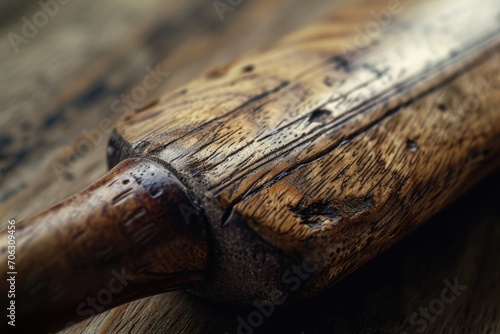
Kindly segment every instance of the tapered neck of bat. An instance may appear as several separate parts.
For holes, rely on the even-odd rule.
[[[129,301],[166,291],[193,287],[201,283],[205,276],[207,265],[207,251],[205,224],[199,212],[190,199],[184,186],[163,166],[147,159],[134,158],[123,161],[93,185],[42,213],[18,224],[16,233],[17,245],[16,269],[19,274],[16,279],[19,323],[38,328],[60,328]],[[0,244],[0,256],[7,264],[8,250],[7,245]],[[7,243],[7,236],[1,236],[0,240]],[[7,280],[3,278],[1,285],[9,284]]]

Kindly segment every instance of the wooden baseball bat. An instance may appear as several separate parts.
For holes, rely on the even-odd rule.
[[[478,5],[472,0],[408,1],[376,1],[351,5],[321,21],[206,74],[119,121],[109,141],[108,160],[111,171],[87,189],[16,226],[16,309],[19,325],[34,328],[62,327],[70,320],[77,321],[132,300],[175,289],[190,289],[193,293],[218,301],[252,306],[255,301],[278,304],[299,300],[317,294],[400,240],[500,165],[500,95],[497,90],[500,85],[500,2],[487,0]],[[0,260],[7,264],[9,253],[8,230],[0,234]],[[0,284],[3,292],[9,288],[5,270]]]

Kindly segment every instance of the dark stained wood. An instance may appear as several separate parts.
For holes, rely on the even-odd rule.
[[[64,161],[68,144],[75,146],[82,138],[81,131],[94,129],[102,118],[112,114],[109,106],[114,97],[141,82],[146,64],[154,67],[158,59],[165,59],[162,66],[173,71],[163,86],[170,90],[202,70],[227,60],[247,49],[257,46],[325,13],[327,9],[337,6],[338,2],[310,1],[259,1],[245,2],[219,24],[210,4],[192,1],[172,2],[142,2],[136,6],[131,3],[109,1],[109,7],[90,6],[88,2],[65,8],[67,12],[59,16],[19,56],[4,58],[6,48],[0,48],[2,59],[1,72],[14,65],[11,76],[2,78],[0,98],[3,107],[0,115],[2,140],[10,138],[11,145],[2,146],[0,164],[16,162],[7,172],[2,168],[0,214],[5,220],[15,217],[19,219],[50,205],[84,187],[104,173],[104,144],[79,160],[67,178],[58,181],[50,163]],[[432,323],[428,333],[456,332],[463,328],[470,332],[499,331],[498,272],[495,259],[487,254],[498,254],[498,213],[494,204],[499,192],[487,193],[498,188],[498,182],[490,182],[442,214],[407,244],[354,275],[318,299],[288,307],[272,315],[256,332],[322,333],[364,331],[399,332],[402,328],[414,333],[414,328],[401,320],[439,295],[443,279],[452,277],[458,272],[469,286],[464,299],[460,298]],[[194,298],[186,293],[171,293],[131,303],[74,326],[65,332],[72,333],[232,333],[236,332],[237,318],[253,310],[236,309]],[[96,43],[91,50],[83,39],[61,38],[46,32],[64,33],[68,21],[81,22],[78,35],[93,40],[101,38],[107,43]],[[103,77],[124,86],[105,85],[101,94],[90,100],[82,99]],[[52,44],[73,63],[62,66],[56,58],[30,59],[46,54]],[[119,20],[135,15],[136,21],[128,31],[144,28],[144,35],[130,35],[115,28],[128,26]],[[53,116],[52,112],[62,106],[67,109],[63,117],[50,128],[37,127]],[[62,75],[48,84],[42,80],[45,73],[56,73],[59,68]],[[23,150],[21,143],[26,137],[38,141],[31,149]],[[20,93],[29,86],[36,93],[11,95],[13,85],[17,84]],[[184,8],[206,8],[186,17]],[[153,16],[169,23],[168,29],[156,24]],[[442,95],[436,94],[434,103],[440,111]],[[92,7],[108,14],[90,15]],[[103,29],[98,22],[103,22],[116,29]],[[39,109],[49,100],[52,107]],[[386,9],[388,4],[380,2],[380,9]],[[143,40],[153,33],[158,38]],[[177,33],[171,34],[173,20]],[[35,72],[40,80],[31,80]],[[211,22],[216,29],[209,30]]]
[[[278,292],[289,302],[312,296],[332,285],[404,237],[500,165],[500,115],[495,109],[500,102],[500,94],[491,94],[500,70],[499,2],[491,1],[478,8],[475,1],[443,1],[430,4],[422,2],[398,17],[398,21],[362,46],[357,45],[356,27],[366,27],[374,20],[372,12],[381,4],[348,7],[328,19],[217,69],[159,98],[157,103],[120,120],[112,141],[119,148],[110,152],[110,161],[115,162],[130,156],[154,157],[166,163],[191,191],[209,217],[214,247],[208,278],[193,292],[215,300],[250,305],[257,299],[274,301]],[[289,272],[296,264],[315,274],[300,283]],[[480,102],[475,97],[481,80],[488,82]]]
[[[16,272],[23,273],[16,277],[17,328],[42,331],[48,327],[62,327],[127,302],[150,295],[174,290],[191,288],[202,282],[207,268],[207,240],[204,222],[187,195],[182,185],[160,165],[146,159],[129,159],[121,163],[93,185],[63,202],[23,222],[16,228]],[[7,264],[7,230],[0,234],[0,261]],[[9,274],[3,271],[0,287],[7,292]]]

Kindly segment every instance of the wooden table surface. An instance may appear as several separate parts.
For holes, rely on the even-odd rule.
[[[170,73],[156,89],[147,92],[145,103],[164,91],[172,89],[201,73],[271,41],[343,5],[348,1],[243,0],[220,18],[210,0],[175,1],[143,0],[139,2],[111,0],[68,1],[51,8],[53,15],[41,15],[42,7],[35,1],[2,0],[0,4],[0,136],[0,222],[3,227],[9,219],[20,220],[63,199],[88,185],[106,172],[106,139],[99,140],[84,154],[73,154],[75,147],[105,119],[116,119],[113,103],[125,103],[122,96],[140,84],[151,68]],[[500,333],[500,205],[500,173],[497,172],[459,200],[402,243],[321,295],[305,302],[276,309],[255,329],[255,333]],[[175,292],[134,302],[84,321],[61,332],[73,333],[238,333],[241,319],[248,320],[248,315],[255,310],[216,304],[194,297],[186,292]],[[450,285],[459,284],[455,298],[447,303],[441,303],[443,289]],[[25,25],[38,19],[38,27],[30,31]],[[424,314],[429,307],[439,314]]]

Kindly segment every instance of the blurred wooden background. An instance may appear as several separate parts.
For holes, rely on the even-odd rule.
[[[143,81],[149,67],[171,73],[156,90],[148,92],[144,103],[205,71],[273,40],[344,5],[348,1],[243,0],[220,18],[211,0],[167,1],[154,0],[130,1],[109,0],[105,2],[68,0],[51,8],[53,16],[47,15],[46,23],[39,12],[44,10],[37,1],[0,0],[0,165],[0,226],[4,226],[8,219],[20,220],[59,201],[83,188],[106,172],[105,140],[72,162],[62,175],[54,171],[54,162],[67,165],[66,159],[78,143],[104,119],[118,116],[112,110],[113,101]],[[421,333],[500,333],[500,205],[500,173],[497,172],[402,243],[325,293],[306,302],[277,309],[253,333]],[[238,317],[246,318],[253,310],[215,304],[192,296],[185,292],[177,292],[134,302],[80,323],[62,332],[74,333],[238,333]],[[445,279],[454,282],[455,277],[468,288],[444,308],[444,312],[414,326],[409,321],[413,314],[441,297]],[[39,27],[23,36],[24,18],[32,23],[38,18]]]

